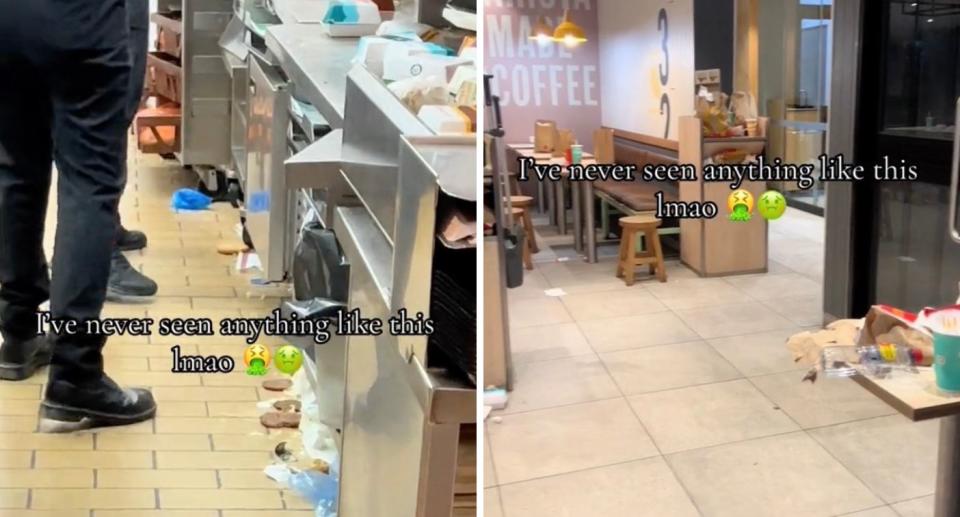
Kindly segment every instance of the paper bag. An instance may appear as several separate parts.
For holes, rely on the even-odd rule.
[[[572,145],[576,143],[572,130],[568,129],[559,129],[557,132],[556,140],[553,152],[553,157],[561,157],[565,155]]]
[[[614,144],[614,133],[612,129],[600,128],[595,131],[593,136],[594,140],[594,155],[597,163],[602,164],[611,164],[615,163],[614,158],[615,151]]]
[[[555,140],[556,136],[556,124],[552,121],[540,120],[535,122],[534,137],[534,146],[535,152],[542,153],[549,153],[553,151],[556,144]]]

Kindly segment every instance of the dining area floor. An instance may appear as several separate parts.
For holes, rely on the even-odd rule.
[[[938,435],[936,422],[913,423],[848,379],[821,379],[814,384],[802,381],[806,369],[793,363],[784,341],[796,332],[821,326],[824,241],[824,219],[790,208],[782,218],[770,223],[768,273],[703,279],[680,263],[668,247],[666,283],[642,274],[630,288],[615,276],[617,246],[602,243],[597,264],[588,264],[572,249],[569,236],[559,235],[540,220],[537,229],[540,247],[521,287],[508,291],[514,385],[506,408],[495,412],[485,422],[484,483],[485,517],[602,516],[606,515],[739,517],[794,516],[931,517]]]

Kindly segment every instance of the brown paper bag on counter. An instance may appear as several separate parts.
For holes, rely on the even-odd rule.
[[[571,129],[557,129],[556,144],[553,150],[553,157],[561,157],[565,156],[566,152],[572,145],[576,143],[576,140]]]
[[[535,122],[534,135],[534,146],[535,152],[544,153],[552,152],[556,144],[556,125],[554,121],[539,120]]]
[[[790,337],[787,341],[786,345],[796,363],[806,366],[816,367],[819,363],[822,348],[834,346],[852,346],[856,343],[858,334],[863,324],[864,319],[844,319],[835,321],[822,330],[801,332]]]

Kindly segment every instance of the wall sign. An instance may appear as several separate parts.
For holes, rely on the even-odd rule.
[[[602,122],[604,126],[659,138],[676,140],[678,116],[694,114],[694,55],[693,0],[605,0],[599,2],[600,58],[600,73],[605,78],[601,86],[601,96],[605,101],[602,107]]]
[[[591,149],[593,131],[601,126],[600,98],[601,92],[598,53],[597,4],[607,0],[486,0],[484,16],[485,69],[494,76],[492,87],[493,93],[500,96],[507,142],[525,142],[532,136],[535,120],[555,120],[558,127],[572,129],[580,143]],[[588,42],[571,49],[557,43],[544,44],[528,39],[539,16],[545,16],[552,28],[559,23],[566,8],[570,9],[570,17],[586,31]]]

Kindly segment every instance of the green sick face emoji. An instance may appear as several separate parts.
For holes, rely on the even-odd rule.
[[[758,204],[757,208],[762,217],[767,220],[775,220],[781,217],[785,211],[787,206],[785,197],[778,191],[770,190],[763,193],[759,198]]]
[[[246,374],[256,376],[262,376],[266,374],[270,359],[270,351],[263,345],[256,344],[250,346],[245,350],[244,357],[244,362],[247,367]]]
[[[277,369],[282,372],[291,375],[297,372],[301,368],[303,360],[301,349],[291,345],[284,345],[276,350],[274,357],[274,363]]]
[[[740,189],[731,193],[728,198],[728,209],[730,212],[729,220],[737,222],[745,222],[750,221],[753,208],[753,197],[751,193],[744,189]]]

